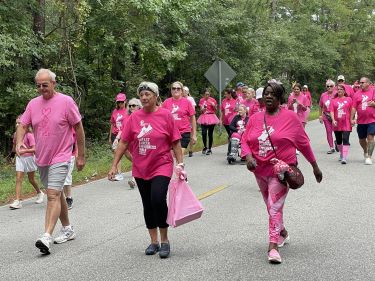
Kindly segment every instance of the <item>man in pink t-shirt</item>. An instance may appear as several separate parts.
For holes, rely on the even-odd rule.
[[[70,97],[55,91],[56,81],[56,75],[48,69],[40,69],[37,73],[35,77],[36,86],[38,90],[39,96],[31,100],[28,104],[21,118],[21,123],[17,130],[16,153],[20,155],[23,145],[23,138],[26,132],[27,126],[31,125],[34,130],[36,144],[35,149],[36,163],[38,167],[41,180],[47,191],[47,196],[48,200],[45,223],[45,233],[36,241],[35,245],[44,254],[50,254],[50,249],[53,240],[51,236],[54,230],[56,223],[59,217],[62,224],[61,234],[53,241],[56,243],[62,243],[75,238],[75,234],[69,220],[67,205],[63,193],[63,187],[68,172],[74,143],[72,127],[75,130],[77,139],[78,153],[76,160],[76,165],[78,170],[82,170],[85,164],[85,137],[80,114],[77,106],[73,99]]]
[[[360,144],[363,149],[365,161],[366,165],[372,165],[372,159],[371,159],[374,149],[375,122],[375,89],[370,87],[370,80],[366,77],[362,77],[360,80],[360,85],[361,89],[358,91],[356,93],[353,100],[353,105],[351,115],[351,121],[353,126],[357,122],[357,131],[359,139]],[[357,112],[357,120],[354,119]]]

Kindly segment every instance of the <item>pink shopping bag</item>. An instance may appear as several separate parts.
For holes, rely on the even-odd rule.
[[[170,226],[175,227],[179,226],[194,220],[200,218],[203,212],[203,207],[201,203],[194,194],[189,186],[185,180],[177,179],[172,179],[169,186],[168,195],[168,211],[167,222]]]

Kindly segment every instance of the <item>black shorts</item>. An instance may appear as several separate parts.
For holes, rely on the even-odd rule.
[[[368,124],[358,124],[357,127],[357,131],[359,139],[366,139],[368,135],[375,135],[375,123],[370,123]]]
[[[115,134],[111,133],[111,142],[113,143],[117,136],[117,134]]]
[[[181,147],[186,149],[188,146],[190,141],[190,137],[191,133],[189,132],[185,132],[187,133],[182,133],[181,136],[181,141],[180,139],[181,145]]]

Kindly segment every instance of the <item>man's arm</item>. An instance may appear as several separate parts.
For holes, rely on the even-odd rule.
[[[82,123],[80,120],[74,127],[76,134],[78,151],[78,155],[76,161],[77,170],[80,171],[82,170],[85,165],[85,135]]]

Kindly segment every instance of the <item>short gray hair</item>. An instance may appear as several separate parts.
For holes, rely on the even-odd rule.
[[[136,98],[133,98],[129,100],[128,105],[133,104],[137,105],[139,108],[142,108],[142,105],[140,100]]]
[[[36,79],[42,74],[43,74],[47,73],[49,76],[51,80],[52,81],[56,81],[56,74],[50,70],[48,69],[42,68],[40,69],[39,69],[35,76],[35,80]]]
[[[332,85],[335,86],[335,82],[333,80],[329,79],[326,81],[326,86],[330,85],[328,86]]]

